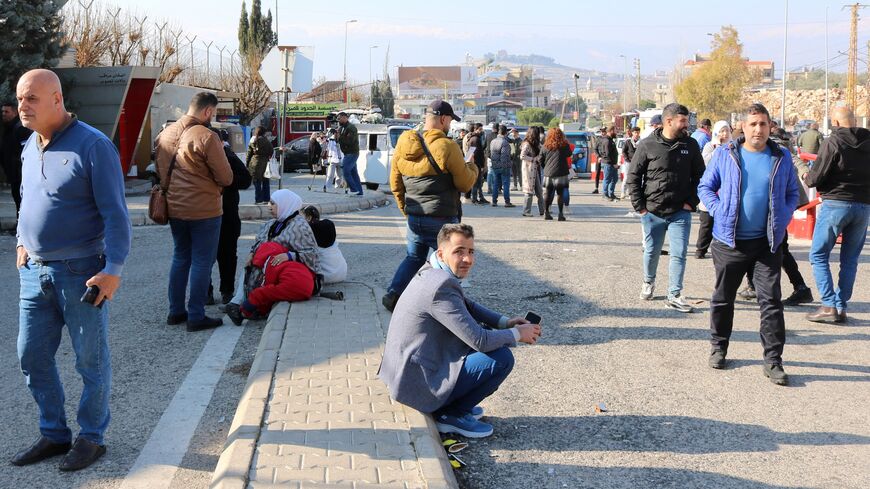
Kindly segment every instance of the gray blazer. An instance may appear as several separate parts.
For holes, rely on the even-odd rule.
[[[506,318],[465,298],[459,281],[446,271],[433,268],[427,263],[417,273],[403,293],[394,310],[387,335],[384,353],[378,377],[388,386],[393,399],[428,414],[443,406],[454,389],[466,356],[474,351],[487,352],[516,344],[513,331],[504,329],[493,330],[481,327],[478,322],[497,328],[505,324]]]

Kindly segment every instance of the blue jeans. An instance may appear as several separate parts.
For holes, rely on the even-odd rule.
[[[29,260],[26,267],[19,269],[20,283],[19,331],[17,346],[20,367],[39,410],[39,432],[55,444],[71,442],[72,434],[68,426],[64,408],[65,397],[55,360],[64,325],[66,325],[76,359],[75,366],[83,381],[83,389],[78,408],[77,419],[80,430],[79,436],[94,443],[103,444],[103,435],[110,421],[109,402],[111,370],[108,342],[108,304],[100,308],[79,301],[87,288],[85,282],[103,269],[105,262],[103,256],[96,255],[90,257],[40,263]]]
[[[170,219],[170,226],[174,243],[174,250],[169,277],[168,295],[169,299],[169,315],[182,315],[186,310],[189,321],[199,321],[205,318],[205,303],[213,264],[216,258],[222,217],[218,217],[196,220]],[[190,288],[189,298],[185,309],[185,298],[189,282]]]
[[[496,391],[510,373],[514,365],[514,357],[509,347],[503,347],[487,353],[475,352],[468,355],[465,359],[454,389],[445,404],[434,413],[435,418],[443,414],[460,417],[470,413],[473,408]]]
[[[260,179],[254,179],[253,183],[255,191],[255,203],[259,203],[263,202],[267,203],[270,202],[270,179],[266,178],[262,178]]]
[[[342,160],[342,171],[344,179],[351,192],[362,195],[363,193],[361,181],[357,169],[357,161],[360,154],[345,154]]]
[[[669,238],[669,298],[678,295],[682,291],[688,242],[691,229],[691,213],[685,210],[681,210],[673,214],[663,218],[648,212],[641,217],[644,236],[644,254],[643,263],[645,283],[651,283],[655,281],[659,259],[666,233]]]
[[[822,305],[828,307],[835,307],[840,311],[844,311],[851,297],[857,272],[858,260],[866,240],[870,205],[856,202],[824,200],[819,209],[809,256]],[[839,234],[842,234],[842,242],[840,250],[840,267],[838,283],[835,290],[829,261],[831,252]]]
[[[511,168],[493,168],[491,172],[493,175],[494,183],[492,187],[492,202],[493,204],[497,203],[498,196],[500,191],[503,192],[505,203],[510,203],[510,194],[511,172]]]
[[[615,190],[618,179],[618,171],[615,166],[608,164],[603,164],[604,178],[603,193],[605,197],[615,197]]]
[[[437,250],[437,235],[443,225],[449,223],[457,223],[458,219],[454,217],[441,217],[408,215],[407,222],[407,255],[397,269],[390,285],[388,291],[400,295],[405,289],[417,271],[426,263],[429,250]]]

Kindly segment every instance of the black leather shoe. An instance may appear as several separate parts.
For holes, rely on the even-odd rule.
[[[72,448],[63,459],[59,467],[61,471],[75,471],[83,469],[91,465],[106,453],[106,447],[103,445],[98,445],[82,438],[77,438]]]
[[[712,351],[708,360],[708,364],[711,368],[716,369],[724,369],[726,365],[726,352],[720,349],[712,350]]]
[[[221,326],[223,322],[221,318],[213,318],[206,316],[202,320],[194,321],[187,321],[187,328],[186,328],[188,332],[195,332],[204,330],[211,329]]]
[[[228,316],[235,326],[242,326],[243,318],[240,309],[239,305],[232,303],[227,303],[224,313]]]
[[[806,285],[797,289],[787,298],[782,301],[784,306],[796,306],[801,304],[812,303],[813,301],[813,296],[811,290]]]
[[[777,385],[784,386],[789,385],[789,379],[788,375],[784,371],[782,365],[776,364],[771,365],[766,363],[763,368],[763,373],[765,377],[769,378],[771,382]]]
[[[186,322],[188,317],[186,312],[177,315],[169,314],[167,317],[166,324],[171,326],[181,324]]]
[[[399,299],[399,296],[393,292],[389,292],[383,296],[382,300],[382,304],[386,309],[392,313]]]
[[[41,435],[40,438],[29,447],[19,452],[11,459],[11,464],[18,466],[23,466],[35,463],[51,457],[66,454],[70,449],[72,443],[54,443]]]
[[[221,295],[221,304],[225,305],[229,303],[234,295],[231,293],[224,293],[222,294]]]

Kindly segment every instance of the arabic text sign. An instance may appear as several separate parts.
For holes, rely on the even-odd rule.
[[[289,117],[326,117],[333,111],[337,110],[338,106],[337,104],[289,104],[285,106],[284,116]]]

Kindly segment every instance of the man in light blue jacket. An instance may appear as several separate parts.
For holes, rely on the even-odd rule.
[[[782,354],[785,341],[785,327],[781,297],[780,278],[783,252],[781,246],[799,199],[798,183],[790,152],[770,141],[770,115],[762,104],[752,104],[745,113],[744,135],[716,150],[699,184],[698,195],[713,218],[713,242],[711,247],[716,276],[715,288],[710,305],[712,350],[709,360],[710,368],[724,369],[733,322],[735,296],[743,277],[754,263],[754,278],[761,314],[760,334],[764,352],[764,375],[777,385],[788,385],[788,378],[782,367]]]
[[[540,325],[532,324],[520,317],[508,318],[465,298],[459,281],[468,275],[474,263],[474,231],[468,224],[445,224],[437,236],[438,249],[415,275],[396,305],[388,331],[379,377],[388,387],[393,399],[425,413],[433,413],[439,432],[454,433],[473,438],[482,438],[493,434],[492,426],[479,420],[484,410],[477,404],[495,392],[511,371],[514,363],[513,355],[508,347],[520,342],[535,344],[541,333]]]

